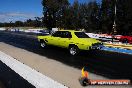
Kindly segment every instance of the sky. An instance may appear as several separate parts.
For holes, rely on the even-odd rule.
[[[35,17],[40,17],[44,16],[42,14],[43,8],[41,4],[42,0],[0,0],[0,22],[7,22],[14,21],[12,22],[19,20],[24,21],[28,19],[33,19]],[[80,4],[81,3],[87,2],[89,1],[93,1],[91,0],[78,0]],[[74,1],[75,0],[70,0],[68,1],[72,4]],[[99,2],[102,0],[97,0],[97,2]]]

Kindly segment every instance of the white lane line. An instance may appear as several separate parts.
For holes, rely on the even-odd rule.
[[[33,85],[37,88],[69,88],[61,84],[46,76],[40,73],[26,65],[25,65],[22,63],[18,61],[12,57],[0,51],[0,60],[8,66],[22,77],[27,80],[27,81]]]

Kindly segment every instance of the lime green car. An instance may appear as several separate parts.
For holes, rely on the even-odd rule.
[[[40,46],[43,48],[44,48],[48,45],[58,46],[59,47],[66,48],[68,49],[70,54],[73,55],[74,55],[78,54],[80,50],[86,50],[97,49],[101,49],[102,45],[102,43],[98,40],[91,38],[89,38],[89,36],[83,32],[82,31],[66,30],[59,30],[61,31],[56,31],[54,34],[45,36],[38,36],[38,41],[40,42]]]

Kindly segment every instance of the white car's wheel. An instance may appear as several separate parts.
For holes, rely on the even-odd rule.
[[[78,54],[79,50],[77,46],[70,46],[69,49],[70,54],[74,56]]]

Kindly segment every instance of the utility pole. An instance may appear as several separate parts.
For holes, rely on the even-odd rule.
[[[116,20],[117,8],[117,0],[115,0],[115,9],[114,13],[115,11],[114,15],[114,19],[113,30],[114,35],[117,31],[116,28],[117,24],[116,26]]]

